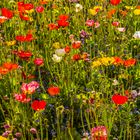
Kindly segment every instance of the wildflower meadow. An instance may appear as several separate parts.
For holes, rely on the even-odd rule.
[[[0,140],[140,140],[140,0],[1,0],[0,3]]]

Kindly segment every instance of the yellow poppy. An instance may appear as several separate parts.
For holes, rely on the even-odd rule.
[[[133,11],[135,15],[140,15],[140,9],[136,9]]]
[[[8,46],[12,46],[16,44],[16,41],[14,39],[13,41],[9,41],[5,42],[7,45]]]
[[[0,140],[8,140],[4,137],[0,136]]]

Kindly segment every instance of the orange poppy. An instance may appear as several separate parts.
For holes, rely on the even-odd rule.
[[[3,74],[4,75],[8,73],[10,71],[8,69],[1,67],[0,68],[0,74]]]
[[[112,10],[108,11],[107,15],[107,19],[108,17],[109,19],[113,17],[112,16],[116,13],[117,10],[115,9],[110,9]]]
[[[126,10],[122,11],[124,10],[119,10],[119,13],[123,16],[125,17],[127,15],[127,11]]]
[[[13,63],[7,62],[3,64],[3,67],[9,70],[17,69],[18,67],[18,65]]]

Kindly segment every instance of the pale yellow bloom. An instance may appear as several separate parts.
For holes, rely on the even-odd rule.
[[[59,42],[54,42],[56,43],[53,43],[52,47],[56,49],[62,48],[61,47],[61,46]]]
[[[133,10],[135,8],[132,6],[126,6],[124,7],[128,10]]]

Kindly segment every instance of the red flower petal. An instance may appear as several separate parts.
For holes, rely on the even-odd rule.
[[[117,95],[119,94],[114,94],[112,97],[112,101],[117,104],[120,105],[125,104],[128,100],[127,96]]]

